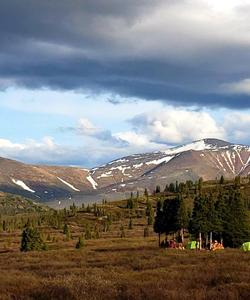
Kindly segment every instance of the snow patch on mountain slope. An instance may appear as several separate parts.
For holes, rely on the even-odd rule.
[[[115,160],[108,163],[109,165],[112,164],[122,162],[126,162],[129,160],[125,159],[117,159],[119,160]]]
[[[95,189],[96,190],[98,185],[95,181],[91,176],[92,175],[88,175],[86,178],[91,184],[94,190]]]
[[[200,151],[207,150],[216,149],[217,147],[213,145],[207,143],[203,140],[199,140],[192,143],[187,144],[182,146],[176,147],[162,151],[163,153],[171,155],[179,153],[186,151],[192,150],[196,151]]]
[[[154,160],[147,162],[145,163],[148,165],[152,164],[157,165],[161,163],[170,161],[174,156],[168,156],[164,157],[160,159]]]
[[[130,166],[126,166],[123,165],[119,166],[110,168],[111,172],[113,170],[120,170],[121,171],[123,175],[128,176],[131,174],[127,174],[124,172],[128,169],[132,169],[131,168]]]
[[[138,163],[140,164],[136,164],[132,166],[132,167],[136,169],[142,167],[143,163]]]
[[[108,171],[110,172],[102,173],[99,177],[98,175],[97,179],[110,177],[114,176],[112,175],[112,171]]]
[[[80,190],[76,188],[71,184],[64,180],[59,177],[56,178],[61,181],[63,183],[69,187],[73,190],[79,192],[80,192]]]
[[[12,182],[17,185],[23,188],[23,189],[28,191],[32,193],[35,193],[35,191],[29,188],[23,181],[19,180],[12,179]]]

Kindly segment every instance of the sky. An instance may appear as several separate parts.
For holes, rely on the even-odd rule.
[[[129,154],[156,151],[202,138],[219,138],[235,143],[250,144],[250,0],[126,0],[45,0],[41,1],[27,0],[0,0],[0,156],[31,163],[82,166],[90,168]]]

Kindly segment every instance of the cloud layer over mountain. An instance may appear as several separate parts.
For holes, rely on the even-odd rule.
[[[104,1],[94,0],[78,0],[74,1],[62,0],[49,1],[15,0],[2,0],[0,4],[0,32],[1,36],[0,53],[0,85],[2,89],[15,85],[23,85],[30,88],[48,87],[52,89],[82,90],[97,93],[107,92],[124,96],[166,101],[180,105],[217,106],[240,108],[250,107],[249,92],[250,68],[250,41],[249,37],[250,19],[250,2],[241,0],[183,0],[169,1],[157,0],[153,1],[145,0],[134,1],[108,0]]]

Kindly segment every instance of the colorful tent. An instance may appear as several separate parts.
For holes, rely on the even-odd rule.
[[[244,251],[250,251],[250,242],[246,242],[242,244],[241,249]]]
[[[195,241],[190,241],[190,243],[189,241],[186,247],[186,248],[191,250],[195,250],[199,248],[199,242]]]

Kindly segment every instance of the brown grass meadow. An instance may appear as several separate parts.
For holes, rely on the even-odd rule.
[[[250,253],[244,253],[239,250],[223,250],[216,252],[182,250],[158,249],[156,237],[142,238],[118,238],[118,237],[86,241],[85,247],[80,250],[74,249],[75,241],[69,241],[64,249],[58,249],[41,252],[34,252],[22,253],[15,249],[0,254],[0,299],[110,299],[220,299],[250,299]]]
[[[126,299],[133,300],[190,299],[194,300],[223,299],[250,299],[250,253],[245,253],[238,249],[227,249],[216,252],[168,249],[162,249],[158,247],[158,236],[153,232],[152,224],[149,228],[149,237],[144,238],[143,234],[147,221],[145,216],[133,214],[133,229],[128,228],[130,212],[124,208],[123,202],[114,202],[104,208],[114,215],[119,214],[120,218],[112,222],[109,231],[101,233],[101,238],[85,240],[85,246],[81,249],[74,249],[79,236],[83,233],[86,221],[93,225],[102,222],[91,213],[78,211],[75,215],[67,217],[66,221],[70,228],[71,235],[70,239],[66,239],[61,228],[55,228],[43,225],[39,229],[48,245],[48,251],[20,253],[21,229],[8,232],[0,232],[0,299],[28,300],[33,299],[42,300],[59,299],[86,300],[91,299],[99,300]],[[140,202],[138,210],[145,211],[145,202]],[[125,229],[125,238],[121,238],[121,224]]]

